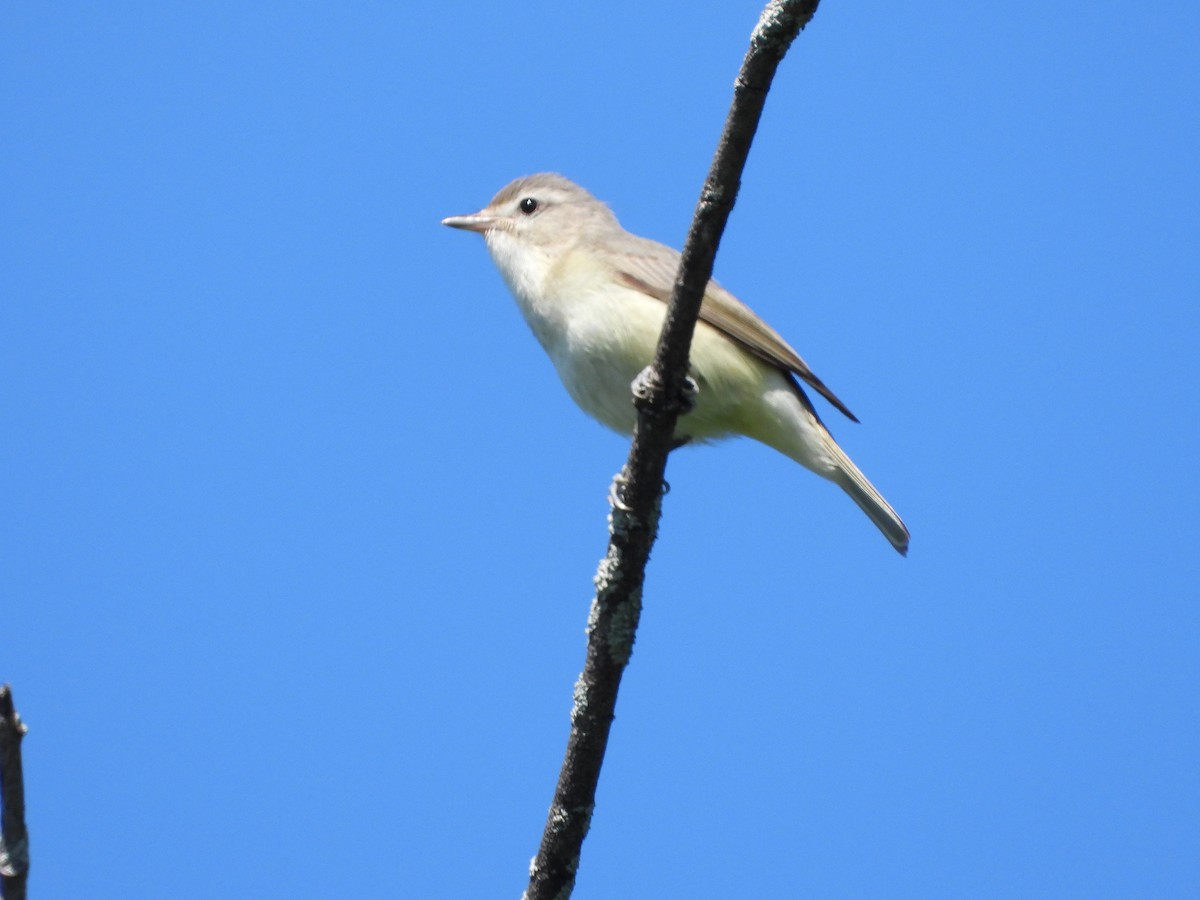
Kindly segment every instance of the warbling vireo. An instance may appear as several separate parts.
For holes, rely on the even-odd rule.
[[[630,384],[652,360],[681,256],[671,248],[625,231],[607,206],[563,176],[543,173],[521,178],[507,185],[479,213],[443,219],[444,225],[481,233],[496,264],[536,337],[550,357],[570,395],[585,412],[620,433],[631,434],[637,420]],[[706,441],[742,434],[770,446],[843,488],[902,555],[908,550],[909,532],[897,514],[835,442],[796,379],[800,378],[855,422],[856,418],[778,334],[730,293],[711,280],[706,290],[690,352],[689,375],[698,389],[693,408],[678,420],[677,441]]]

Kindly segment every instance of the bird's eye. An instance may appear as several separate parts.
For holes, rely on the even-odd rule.
[[[520,200],[519,207],[522,213],[526,215],[531,215],[538,209],[538,201],[531,197],[527,197]]]

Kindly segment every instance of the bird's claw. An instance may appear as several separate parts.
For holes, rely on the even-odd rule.
[[[681,415],[690,412],[694,409],[696,399],[699,393],[699,385],[690,375],[686,375],[684,380],[678,400],[679,411]]]
[[[631,390],[636,400],[647,402],[660,387],[660,382],[656,369],[651,365],[640,371],[631,384]]]
[[[637,401],[648,401],[657,392],[661,389],[661,380],[654,366],[647,366],[636,376],[631,385],[632,393]],[[679,395],[674,400],[672,404],[676,412],[681,416],[690,412],[695,408],[695,400],[699,393],[699,386],[695,379],[688,375],[684,379]]]

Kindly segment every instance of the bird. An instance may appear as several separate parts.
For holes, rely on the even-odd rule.
[[[667,245],[626,232],[608,206],[579,185],[554,172],[521,176],[504,187],[477,213],[443,218],[442,225],[482,234],[491,257],[533,333],[550,358],[568,393],[583,411],[618,433],[632,434],[637,419],[630,385],[652,362],[681,255]],[[854,501],[901,555],[907,555],[910,535],[901,518],[834,440],[800,382],[809,387],[855,423],[858,419],[773,328],[714,280],[708,281],[689,355],[690,408],[676,423],[675,444],[703,443],[740,435],[763,443],[840,487]]]

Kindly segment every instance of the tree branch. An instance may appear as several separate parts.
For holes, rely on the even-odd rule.
[[[566,900],[573,890],[582,844],[590,824],[596,789],[611,726],[620,680],[631,654],[640,613],[645,567],[657,533],[667,457],[680,411],[690,346],[704,291],[710,279],[717,248],[739,189],[740,179],[775,70],[800,30],[810,21],[820,0],[772,0],[762,13],[736,81],[731,107],[687,237],[653,365],[635,392],[639,419],[628,459],[610,494],[610,547],[595,576],[596,593],[589,617],[585,666],[576,685],[567,750],[537,856],[531,864],[526,900]]]
[[[10,686],[5,684],[0,687],[0,895],[7,900],[25,900],[27,874],[29,866],[28,837],[26,829],[23,779],[20,746],[27,729],[15,711]]]

